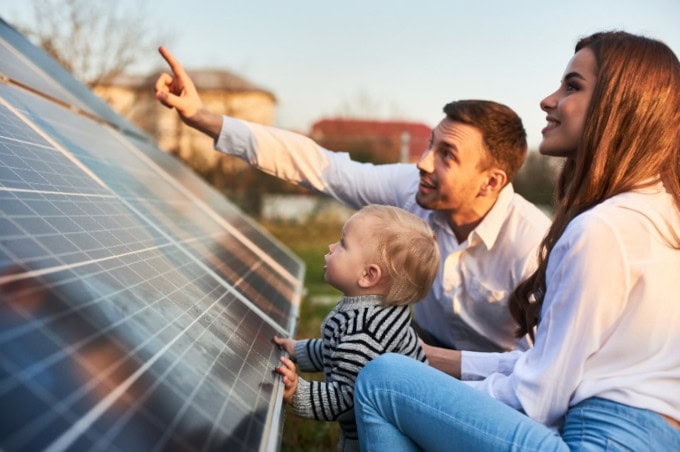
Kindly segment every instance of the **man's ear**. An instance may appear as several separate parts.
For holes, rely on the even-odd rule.
[[[375,286],[379,284],[382,278],[382,270],[378,265],[374,264],[369,264],[364,270],[359,280],[358,285],[363,288],[370,288]]]
[[[506,184],[508,179],[506,174],[504,170],[496,167],[491,167],[487,172],[487,178],[485,182],[480,189],[480,195],[482,196],[497,195]]]

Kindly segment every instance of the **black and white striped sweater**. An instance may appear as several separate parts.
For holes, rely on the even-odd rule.
[[[343,297],[322,323],[320,339],[298,340],[295,349],[295,359],[300,371],[324,371],[324,381],[307,381],[301,378],[292,402],[293,411],[299,416],[312,419],[339,422],[342,430],[341,449],[348,450],[358,449],[356,425],[354,415],[353,391],[356,378],[362,367],[375,357],[388,352],[399,353],[426,363],[426,358],[411,324],[409,306],[381,306],[382,296],[360,296],[356,297]]]

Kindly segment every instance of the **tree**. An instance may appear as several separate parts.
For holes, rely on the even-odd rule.
[[[32,23],[14,24],[18,29],[37,45],[41,47],[77,78],[92,88],[98,85],[103,78],[107,76],[124,73],[146,58],[161,41],[167,44],[168,39],[161,37],[161,32],[155,31],[145,23],[147,17],[153,17],[144,12],[143,4],[140,0],[134,10],[121,10],[119,2],[100,2],[88,0],[32,0]]]
[[[555,186],[561,167],[563,163],[563,159],[559,159],[544,156],[535,151],[530,151],[523,165],[513,180],[513,184],[515,191],[523,196],[530,201],[549,210],[553,208],[554,194]]]

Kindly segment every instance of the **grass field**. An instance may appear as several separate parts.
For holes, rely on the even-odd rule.
[[[331,223],[310,223],[303,226],[272,223],[264,223],[263,226],[288,247],[305,262],[306,267],[305,282],[306,294],[302,301],[297,334],[297,338],[312,338],[320,336],[320,325],[327,313],[333,308],[341,293],[326,283],[323,274],[323,257],[328,251],[328,245],[338,240],[340,236],[342,225]],[[337,450],[338,427],[336,422],[322,422],[298,418],[286,407],[285,419],[281,447],[281,452],[304,451],[316,451]],[[300,373],[307,380],[321,379],[321,374]],[[332,300],[331,304],[317,301],[322,299]]]

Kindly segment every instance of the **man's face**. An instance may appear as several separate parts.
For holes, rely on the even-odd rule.
[[[417,203],[422,207],[428,209],[446,211],[464,220],[469,217],[474,221],[479,214],[475,212],[476,200],[481,189],[488,180],[485,161],[488,159],[481,132],[476,127],[444,118],[433,131],[430,146],[422,155],[417,165],[420,172],[420,183],[416,198]]]

